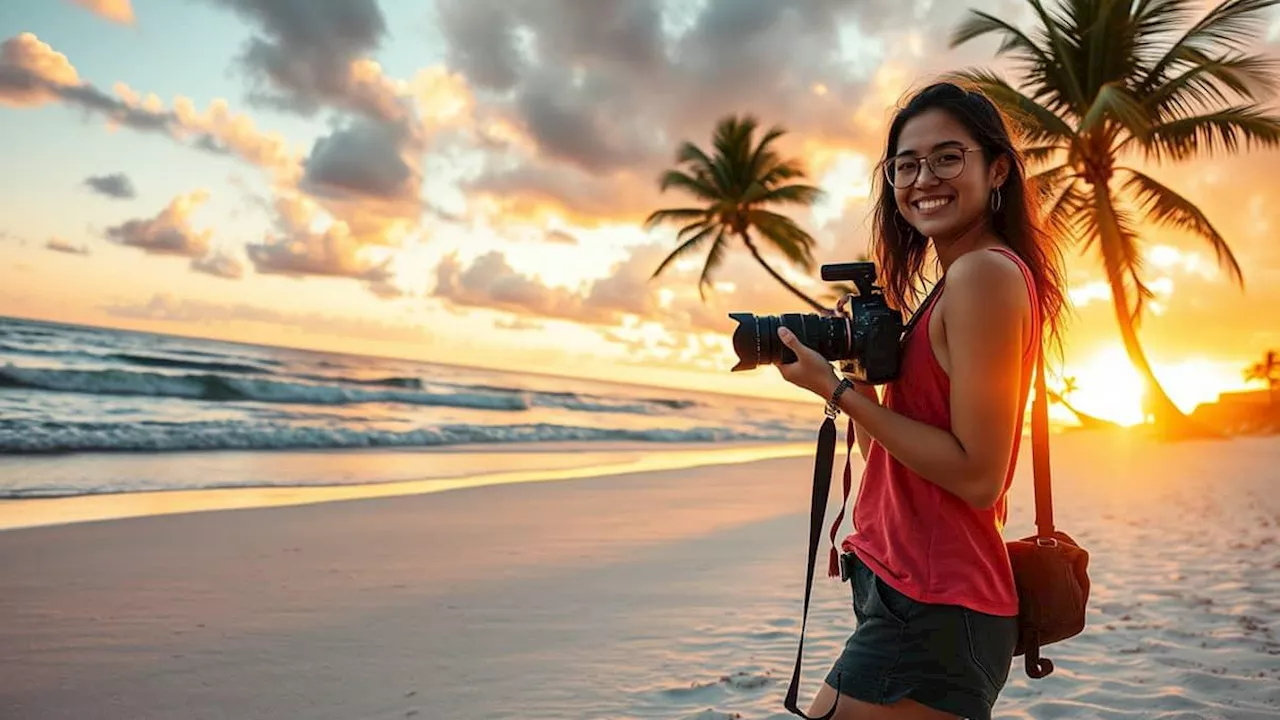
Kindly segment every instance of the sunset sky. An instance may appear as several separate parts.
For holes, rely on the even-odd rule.
[[[904,94],[947,68],[994,64],[994,40],[948,50],[944,40],[969,6],[1028,23],[1022,0],[812,0],[621,0],[352,0],[345,2],[245,0],[8,0],[0,4],[0,126],[7,172],[0,176],[0,314],[256,342],[803,399],[772,370],[730,375],[729,311],[804,312],[745,252],[730,258],[705,304],[697,297],[697,261],[650,282],[649,275],[674,244],[671,230],[646,233],[639,223],[653,208],[686,205],[683,196],[659,196],[655,180],[683,139],[706,145],[717,118],[744,111],[789,129],[782,148],[803,161],[828,198],[811,212],[792,213],[819,241],[818,261],[846,261],[866,248],[869,183],[893,106]],[[1144,228],[1147,278],[1159,298],[1139,332],[1167,392],[1186,409],[1244,384],[1240,369],[1280,344],[1280,151],[1145,169],[1201,206],[1233,247],[1246,276],[1243,290],[1231,284],[1207,245],[1174,232]],[[1069,270],[1074,306],[1066,358],[1080,408],[1127,422],[1138,412],[1102,273],[1094,257],[1071,248]],[[1280,13],[1262,30],[1259,50],[1280,58]],[[813,295],[826,288],[774,258],[775,267]]]

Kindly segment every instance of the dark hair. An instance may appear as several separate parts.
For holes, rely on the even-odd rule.
[[[1059,343],[1066,301],[1060,254],[1053,237],[1042,229],[1038,219],[1039,195],[1028,180],[1023,160],[1012,137],[1004,114],[983,93],[952,82],[939,82],[923,88],[898,110],[891,123],[883,163],[896,153],[901,132],[908,121],[929,110],[939,109],[947,112],[965,127],[981,147],[987,166],[1001,156],[1007,157],[1010,165],[1009,174],[1001,189],[1002,202],[992,214],[992,227],[1030,269],[1036,287],[1040,313],[1049,338]],[[875,175],[877,191],[872,248],[880,273],[887,301],[904,311],[916,304],[924,288],[924,267],[929,240],[908,224],[899,214],[893,188],[884,175],[883,164]]]

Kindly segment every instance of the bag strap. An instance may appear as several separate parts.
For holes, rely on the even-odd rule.
[[[1032,453],[1035,503],[1035,520],[1038,537],[1047,538],[1053,537],[1055,530],[1054,525],[1051,484],[1048,417],[1048,396],[1045,378],[1045,364],[1043,343],[1039,343],[1037,354],[1035,384],[1035,395],[1032,407]]]

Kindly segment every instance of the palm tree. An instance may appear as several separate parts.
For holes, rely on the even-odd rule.
[[[1266,112],[1262,104],[1276,95],[1275,60],[1243,50],[1266,23],[1262,13],[1280,0],[1226,0],[1196,19],[1201,0],[1060,0],[1052,10],[1041,0],[1028,0],[1038,21],[1031,34],[994,15],[973,10],[953,34],[952,47],[991,33],[1002,39],[996,54],[1011,56],[1024,72],[1019,89],[983,68],[956,73],[979,87],[1007,111],[1024,121],[1029,162],[1044,168],[1037,176],[1051,229],[1100,253],[1111,290],[1114,311],[1128,357],[1144,379],[1156,423],[1168,435],[1202,434],[1160,388],[1138,339],[1137,328],[1146,300],[1153,295],[1142,279],[1139,229],[1143,220],[1187,232],[1205,240],[1239,286],[1244,278],[1229,245],[1197,205],[1136,168],[1122,164],[1136,157],[1157,161],[1178,161],[1240,151],[1245,146],[1280,146],[1280,118]]]
[[[1245,370],[1245,381],[1260,381],[1266,383],[1268,388],[1268,398],[1269,404],[1274,405],[1276,392],[1280,387],[1280,355],[1275,351],[1267,351],[1262,361],[1253,365]]]
[[[722,261],[730,239],[737,238],[772,277],[812,308],[824,312],[828,309],[786,281],[765,260],[751,232],[756,231],[765,243],[806,271],[812,272],[814,239],[791,219],[766,207],[776,205],[809,206],[821,197],[821,191],[813,186],[788,183],[806,177],[797,160],[783,160],[769,146],[786,132],[778,126],[766,132],[757,145],[753,138],[759,122],[752,116],[729,116],[719,121],[713,136],[714,154],[710,155],[692,143],[684,142],[676,153],[677,168],[666,171],[659,182],[662,192],[674,188],[687,192],[702,206],[657,210],[644,221],[647,230],[668,222],[681,225],[677,238],[678,246],[653,272],[654,279],[676,259],[700,250],[710,243],[699,281],[699,294],[705,299],[704,290]]]

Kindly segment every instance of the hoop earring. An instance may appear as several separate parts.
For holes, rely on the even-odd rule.
[[[1000,187],[993,188],[991,195],[991,200],[990,204],[992,212],[998,212],[1002,206],[1002,199]]]

